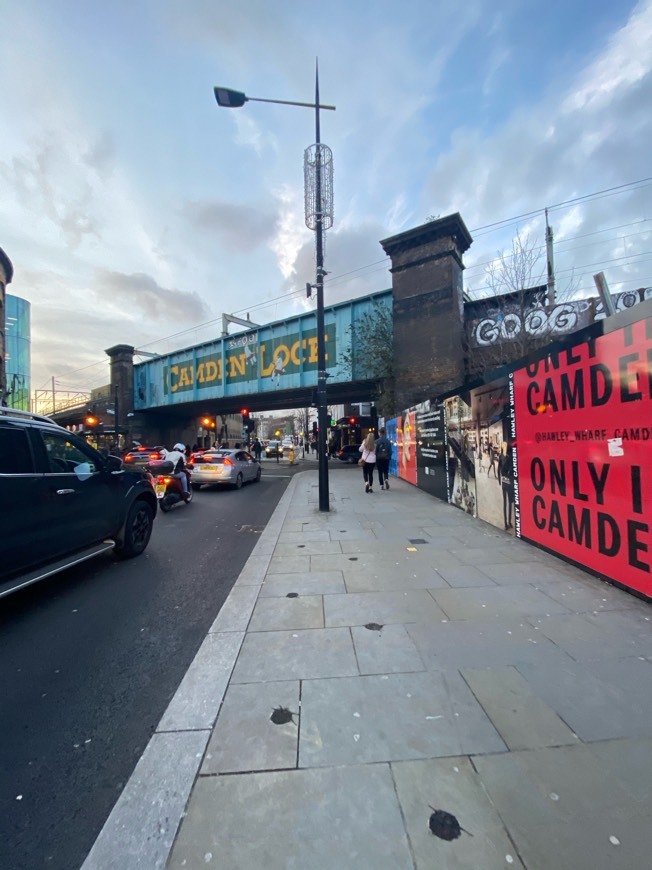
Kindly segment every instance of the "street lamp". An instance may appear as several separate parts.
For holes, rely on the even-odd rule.
[[[323,284],[324,276],[323,231],[332,225],[332,181],[327,173],[332,171],[332,155],[329,148],[320,142],[320,109],[335,110],[335,106],[321,104],[319,100],[318,68],[316,68],[315,103],[308,103],[248,97],[242,92],[220,87],[214,87],[215,98],[219,106],[229,108],[240,108],[248,101],[258,101],[311,108],[315,108],[315,145],[305,151],[305,179],[306,223],[316,234],[317,343],[318,368],[317,387],[317,400],[319,439],[319,511],[329,512],[328,463],[326,433],[328,423],[326,393],[325,338]]]

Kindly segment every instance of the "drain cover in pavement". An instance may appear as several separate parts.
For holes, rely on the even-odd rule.
[[[409,539],[409,543],[414,544],[427,544],[428,542],[427,540],[423,539]]]
[[[289,592],[291,593],[287,593],[286,597],[289,598],[298,598],[299,596],[299,594],[295,592]]]

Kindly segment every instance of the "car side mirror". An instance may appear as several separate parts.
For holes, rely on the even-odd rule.
[[[118,471],[122,469],[122,461],[120,457],[110,454],[106,460],[106,469],[111,472]]]

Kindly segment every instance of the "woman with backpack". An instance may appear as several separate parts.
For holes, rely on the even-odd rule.
[[[363,475],[365,482],[365,492],[369,493],[373,493],[373,471],[376,463],[375,444],[375,440],[373,432],[369,432],[359,449],[362,455],[359,463],[363,469]]]
[[[381,489],[389,490],[389,465],[391,458],[391,443],[385,433],[385,428],[379,428],[379,437],[375,443],[376,465],[378,472],[379,484]]]

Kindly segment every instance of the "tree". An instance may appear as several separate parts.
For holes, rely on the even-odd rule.
[[[394,392],[395,376],[395,365],[393,347],[393,313],[391,307],[375,301],[371,309],[355,320],[348,329],[349,343],[341,358],[343,366],[353,380],[374,379],[378,383],[372,399],[383,416],[392,416],[395,411],[395,396]]]
[[[471,378],[524,356],[533,350],[548,345],[558,337],[586,325],[580,316],[586,309],[585,301],[572,299],[577,288],[573,275],[561,291],[557,290],[554,302],[550,298],[546,278],[546,266],[545,247],[517,232],[509,251],[500,251],[486,268],[486,282],[481,298],[465,300],[465,349],[468,374]]]

